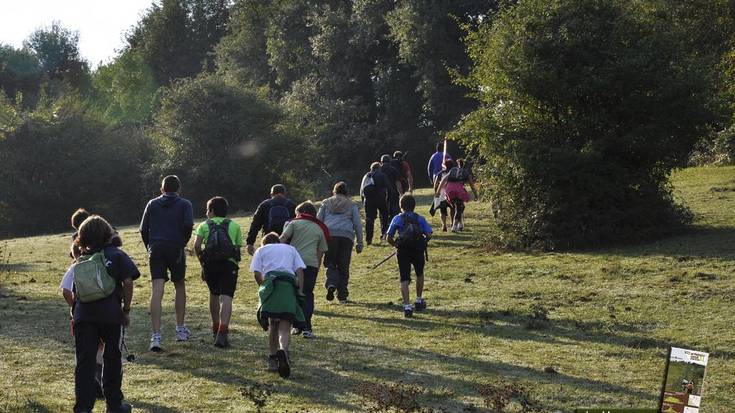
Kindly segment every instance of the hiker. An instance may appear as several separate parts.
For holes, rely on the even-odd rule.
[[[326,300],[333,301],[336,289],[338,301],[342,304],[346,304],[349,294],[348,288],[349,272],[353,243],[357,254],[361,253],[363,248],[362,233],[362,227],[358,207],[348,196],[346,182],[338,182],[333,189],[333,196],[322,201],[317,217],[326,224],[330,233],[330,239],[328,243],[328,250],[325,256],[324,263],[326,270],[326,278],[325,286],[327,290]]]
[[[390,165],[392,158],[388,153],[381,156],[380,164],[381,162],[380,172],[385,175],[389,182],[388,191],[388,202],[389,220],[400,212],[399,204],[400,190],[401,186],[399,172]]]
[[[257,315],[259,323],[264,330],[268,331],[269,354],[268,359],[268,371],[277,371],[281,377],[287,378],[290,374],[289,345],[291,327],[304,328],[304,316],[299,299],[303,300],[302,290],[305,265],[298,252],[293,246],[280,243],[279,235],[273,231],[263,237],[261,247],[255,252],[250,265],[250,269],[254,274],[255,281],[260,286],[258,293],[260,302]]]
[[[157,352],[162,350],[161,321],[161,303],[163,298],[165,282],[169,281],[169,273],[175,289],[176,341],[186,341],[192,336],[185,324],[185,313],[186,301],[185,278],[186,265],[185,258],[185,248],[191,237],[193,228],[193,212],[191,202],[179,196],[181,186],[179,178],[173,174],[163,178],[161,189],[162,195],[149,201],[145,208],[140,226],[141,237],[149,255],[149,263],[152,282],[150,305],[150,316],[153,329],[148,350]]]
[[[91,215],[86,209],[82,208],[78,208],[71,216],[71,226],[74,231],[71,237],[71,243],[69,255],[71,259],[76,259],[79,254],[78,249],[74,242],[78,234],[78,229],[81,224],[85,219]],[[112,245],[118,247],[122,247],[122,241],[116,228],[113,225],[113,236],[111,242]]]
[[[434,183],[437,177],[443,170],[443,164],[446,159],[452,159],[448,153],[444,154],[444,142],[440,142],[436,144],[436,151],[430,158],[427,168],[429,182]]]
[[[305,325],[303,330],[295,329],[294,333],[299,334],[308,339],[314,337],[313,331],[312,320],[314,309],[314,292],[320,264],[327,249],[330,236],[327,226],[317,218],[317,211],[312,201],[306,201],[296,206],[296,217],[287,223],[280,238],[281,243],[288,243],[296,249],[306,266],[303,272],[304,276],[302,288],[305,297],[305,301],[303,309],[305,318]]]
[[[129,325],[129,314],[134,289],[133,282],[140,274],[135,264],[122,250],[110,244],[113,234],[113,228],[101,216],[93,215],[83,221],[79,228],[78,236],[75,242],[81,254],[70,269],[72,273],[74,294],[73,316],[76,351],[75,386],[75,398],[74,412],[91,412],[94,406],[97,386],[95,379],[95,370],[98,349],[100,340],[104,343],[103,390],[108,412],[120,413],[132,411],[132,406],[124,400],[121,388],[122,383],[121,342],[123,328]]]
[[[470,198],[468,193],[465,188],[465,184],[469,184],[476,200],[478,198],[476,188],[473,180],[467,169],[465,169],[466,164],[465,160],[460,158],[456,165],[450,160],[445,160],[445,170],[447,171],[435,185],[435,196],[438,196],[441,190],[445,191],[447,201],[454,207],[454,217],[452,225],[452,233],[464,230],[464,215],[465,203],[469,202]]]
[[[386,238],[389,243],[397,248],[397,258],[399,270],[401,290],[404,312],[404,316],[408,318],[413,316],[413,308],[410,303],[409,292],[409,286],[411,279],[411,266],[413,266],[416,276],[416,291],[415,310],[420,311],[426,309],[426,301],[423,296],[425,259],[427,244],[432,234],[432,228],[424,218],[414,212],[416,204],[415,198],[411,195],[405,193],[400,200],[400,205],[402,213],[393,218],[388,230]],[[394,240],[395,233],[399,236]]]
[[[265,200],[260,203],[255,212],[250,226],[246,241],[248,254],[252,256],[255,250],[254,245],[258,233],[261,229],[264,234],[271,232],[275,232],[280,235],[286,222],[295,217],[295,203],[286,197],[286,187],[280,183],[272,186],[270,193],[270,198]]]
[[[411,166],[404,158],[402,151],[395,151],[391,162],[391,166],[398,171],[400,184],[399,193],[401,195],[406,192],[413,193],[413,178]]]
[[[370,171],[364,175],[361,185],[360,194],[362,198],[365,210],[365,240],[368,246],[372,244],[374,229],[374,222],[379,213],[380,219],[381,234],[380,239],[385,235],[389,222],[388,199],[388,191],[389,183],[387,177],[379,171],[381,164],[378,162],[373,162],[370,167]]]
[[[446,195],[446,185],[440,187],[443,178],[447,176],[454,165],[454,161],[450,159],[446,159],[443,165],[443,169],[436,177],[434,181],[434,200],[430,209],[430,213],[433,217],[436,209],[440,209],[440,217],[442,224],[442,231],[447,232],[447,221],[450,220],[450,226],[454,227],[454,220],[455,210],[454,205],[450,204]]]
[[[59,287],[62,292],[62,296],[69,307],[70,321],[70,330],[73,337],[73,317],[72,312],[75,300],[73,290],[74,273],[71,265],[63,276]],[[75,242],[78,236],[78,229],[83,221],[91,215],[85,208],[79,208],[71,215],[71,226],[74,231],[71,237],[72,242],[70,248],[69,256],[73,261],[81,256],[81,250]],[[97,384],[96,389],[96,399],[104,399],[102,377],[103,361],[104,343],[100,341],[98,348],[96,357],[95,380]]]
[[[210,293],[209,304],[214,342],[214,346],[221,348],[226,348],[230,346],[228,337],[232,308],[233,297],[236,289],[241,251],[243,243],[241,229],[238,224],[226,218],[230,206],[224,197],[215,196],[206,203],[206,214],[207,220],[199,225],[197,229],[194,244],[194,250],[202,266],[202,278],[206,283]]]

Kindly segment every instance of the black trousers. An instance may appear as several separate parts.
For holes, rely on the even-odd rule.
[[[303,310],[305,318],[305,330],[311,330],[313,326],[311,322],[314,310],[314,290],[316,283],[319,268],[308,266],[304,271],[304,279],[303,292],[305,296],[305,301]]]
[[[92,411],[95,403],[96,392],[98,384],[95,379],[96,361],[97,350],[100,339],[105,343],[104,356],[104,364],[102,378],[104,395],[108,406],[117,408],[123,399],[123,394],[121,390],[122,381],[121,342],[121,330],[122,326],[118,323],[97,323],[82,322],[74,324],[74,331],[77,363],[75,370],[75,393],[76,401],[73,412]]]
[[[325,255],[324,263],[326,270],[326,279],[325,287],[334,286],[337,290],[337,296],[338,300],[346,300],[349,294],[348,288],[349,276],[349,270],[351,259],[353,240],[345,237],[333,236],[328,243],[328,250]]]
[[[387,203],[385,201],[379,202],[366,200],[364,204],[365,210],[365,231],[366,241],[369,245],[372,241],[374,232],[374,223],[379,214],[380,218],[381,236],[386,233],[389,225],[389,212]]]

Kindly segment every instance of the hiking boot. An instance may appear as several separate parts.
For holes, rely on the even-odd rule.
[[[268,364],[267,371],[272,372],[277,372],[278,370],[278,359],[276,355],[275,354],[273,355],[269,355],[268,358]]]
[[[290,375],[290,366],[288,357],[287,353],[283,350],[278,350],[276,354],[277,360],[277,370],[279,374],[282,378],[288,378]]]
[[[315,338],[315,336],[312,330],[303,330],[303,332],[302,334],[303,338],[310,339]]]
[[[327,289],[326,300],[329,301],[333,301],[334,299],[334,293],[336,289],[336,287],[332,286],[328,286]]]
[[[226,348],[230,346],[228,338],[228,333],[226,332],[218,332],[215,339],[214,346],[220,348]]]
[[[176,327],[176,341],[188,341],[191,336],[191,333],[189,329],[185,326],[180,326],[182,327]]]
[[[404,317],[407,318],[411,318],[413,315],[413,310],[411,306],[412,305],[405,305],[404,308]]]
[[[346,299],[340,299],[339,302],[339,304],[344,305],[348,304],[350,302]]]
[[[425,298],[420,300],[416,300],[416,301],[414,305],[416,311],[420,311],[425,310],[427,306]]]
[[[132,408],[133,406],[129,403],[123,400],[117,407],[112,407],[109,405],[107,405],[106,412],[109,413],[128,413],[132,412]]]
[[[155,352],[159,352],[162,351],[161,342],[161,337],[160,333],[153,333],[151,336],[149,347],[149,351]]]

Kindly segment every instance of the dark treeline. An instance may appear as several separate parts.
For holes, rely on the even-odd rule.
[[[286,183],[295,199],[322,195],[340,178],[355,186],[371,161],[398,148],[408,153],[419,185],[429,184],[422,171],[435,143],[448,133],[475,155],[505,246],[569,247],[636,237],[650,230],[686,221],[686,212],[674,204],[667,180],[672,169],[686,165],[692,152],[709,159],[735,148],[732,130],[733,7],[728,0],[666,1],[552,0],[504,1],[454,0],[163,0],[154,2],[126,37],[127,43],[115,58],[93,70],[79,55],[77,34],[56,24],[35,31],[22,48],[0,47],[0,236],[64,229],[69,213],[80,205],[109,216],[114,223],[130,223],[139,217],[144,200],[155,194],[162,176],[173,172],[181,177],[185,193],[202,213],[204,200],[215,194],[226,196],[237,210],[248,210],[265,196],[272,182]]]

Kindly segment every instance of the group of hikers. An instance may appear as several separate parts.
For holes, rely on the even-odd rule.
[[[363,249],[362,225],[358,205],[351,200],[346,182],[335,183],[331,196],[321,202],[319,208],[309,200],[297,205],[287,197],[285,185],[272,185],[269,198],[260,203],[253,216],[245,241],[240,226],[228,218],[229,201],[218,195],[206,202],[206,220],[195,228],[192,203],[180,196],[181,183],[174,174],[162,180],[161,195],[149,201],[145,208],[139,230],[148,253],[151,278],[150,316],[152,328],[149,351],[162,352],[161,305],[166,281],[172,281],[175,292],[175,341],[188,341],[192,334],[185,324],[187,246],[194,235],[193,253],[202,265],[201,277],[208,287],[213,345],[220,348],[229,348],[229,328],[243,245],[251,257],[249,268],[258,286],[259,304],[256,320],[268,334],[267,369],[288,378],[291,370],[288,348],[291,334],[313,339],[314,291],[321,262],[326,269],[325,291],[327,301],[348,302],[352,249],[359,255]],[[124,400],[122,392],[122,346],[131,308],[134,280],[140,277],[140,272],[131,258],[121,249],[122,241],[117,232],[104,218],[79,208],[72,216],[73,235],[70,255],[73,260],[61,283],[62,294],[69,305],[76,348],[75,391],[75,412],[91,412],[96,398],[105,398],[108,412],[129,412],[133,407]],[[425,253],[433,231],[425,218],[415,212],[414,183],[411,168],[399,150],[392,155],[383,155],[362,179],[360,192],[365,210],[366,244],[372,245],[374,221],[380,215],[381,239],[396,248],[404,316],[409,317],[428,306],[423,296]],[[468,182],[475,192],[471,175],[455,165],[444,149],[437,167],[434,153],[428,165],[428,173],[434,185],[435,200],[430,211],[441,210],[443,230],[447,230],[447,208],[452,211],[452,231],[460,231],[464,226],[462,212],[469,197],[463,185]],[[410,299],[411,266],[416,274],[416,298],[412,306]],[[259,231],[263,234],[259,249],[255,245]]]

